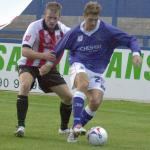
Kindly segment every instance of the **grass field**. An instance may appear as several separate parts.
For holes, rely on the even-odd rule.
[[[102,106],[97,113],[95,118],[86,126],[86,129],[99,125],[104,127],[108,131],[109,139],[107,145],[99,147],[95,147],[88,144],[86,137],[80,137],[78,143],[71,144],[66,142],[66,136],[58,135],[59,121],[59,101],[57,97],[38,95],[29,95],[29,109],[26,122],[26,133],[24,138],[18,138],[14,136],[13,132],[15,131],[16,121],[16,93],[0,91],[0,150],[98,150],[96,149],[105,150],[150,150],[150,104],[122,101],[104,101]]]

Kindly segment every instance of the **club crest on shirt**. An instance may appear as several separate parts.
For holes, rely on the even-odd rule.
[[[81,36],[78,36],[77,41],[79,42],[83,41],[83,35],[79,35]]]
[[[30,40],[31,36],[32,35],[26,35],[25,37],[25,41],[29,42],[28,41]]]

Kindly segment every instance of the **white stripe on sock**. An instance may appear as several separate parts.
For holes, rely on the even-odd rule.
[[[79,97],[83,99],[84,101],[86,99],[86,95],[82,92],[81,91],[77,91],[75,92],[73,97]]]

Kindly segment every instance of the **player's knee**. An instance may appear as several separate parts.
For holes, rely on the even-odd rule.
[[[77,90],[85,92],[87,90],[88,86],[89,83],[85,81],[78,83],[77,88]]]
[[[68,105],[72,104],[72,99],[73,95],[70,93],[66,93],[66,95],[64,96],[62,101],[66,104]]]
[[[28,92],[30,90],[31,84],[30,84],[26,82],[22,82],[20,86],[21,91],[24,92]]]
[[[102,100],[98,99],[94,98],[96,99],[91,99],[89,103],[90,107],[92,110],[92,111],[96,111],[99,107],[101,103],[101,101]]]

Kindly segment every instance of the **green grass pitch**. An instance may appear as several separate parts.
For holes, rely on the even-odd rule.
[[[88,144],[86,137],[79,137],[79,142],[71,144],[66,142],[67,136],[58,135],[59,121],[60,120],[59,113],[59,101],[58,97],[54,96],[44,95],[38,95],[30,94],[29,99],[29,108],[27,116],[26,125],[26,132],[24,138],[19,138],[15,137],[13,133],[14,133],[16,124],[16,99],[17,93],[0,91],[0,150],[99,150],[150,150],[150,104],[146,103],[141,103],[122,101],[113,101],[105,100],[100,108],[97,113],[94,119],[85,127],[87,130],[92,127],[98,125],[103,127],[107,130],[109,138],[108,142],[105,146],[97,147],[92,146]],[[70,121],[72,123],[72,117]]]

